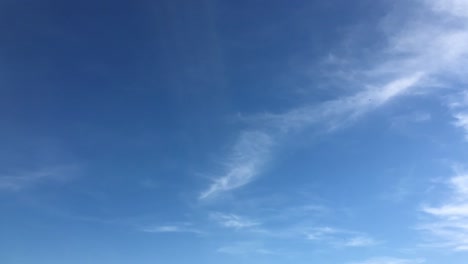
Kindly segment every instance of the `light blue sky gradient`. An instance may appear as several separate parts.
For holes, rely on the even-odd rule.
[[[468,0],[354,1],[181,1],[0,1],[0,264],[157,263],[176,264],[195,263],[278,264],[283,263],[380,264],[464,264],[468,258],[468,22]]]

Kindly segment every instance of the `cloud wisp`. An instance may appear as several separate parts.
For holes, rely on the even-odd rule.
[[[266,162],[271,155],[273,150],[272,145],[295,131],[301,131],[313,125],[322,125],[331,131],[351,123],[358,118],[376,109],[401,96],[419,94],[424,93],[426,87],[445,86],[444,79],[451,77],[467,80],[464,74],[468,64],[468,15],[464,8],[468,5],[468,1],[460,0],[437,1],[433,0],[417,1],[423,11],[424,15],[416,15],[409,21],[404,24],[396,18],[392,23],[387,23],[387,47],[378,52],[375,61],[367,68],[357,65],[352,65],[349,70],[350,74],[358,69],[361,77],[349,84],[355,90],[354,94],[347,95],[327,102],[297,107],[283,113],[270,113],[255,118],[259,123],[263,123],[265,127],[242,132],[231,155],[239,158],[228,159],[224,174],[214,179],[212,183],[198,198],[203,199],[209,198],[224,192],[239,188],[249,183],[262,173]],[[455,125],[468,131],[468,113],[455,113],[456,120]]]
[[[13,192],[21,191],[39,184],[46,182],[59,182],[68,180],[74,177],[76,173],[77,167],[75,166],[54,166],[52,167],[47,167],[32,171],[24,171],[13,173],[4,174],[0,174],[0,191],[15,191]]]
[[[241,229],[245,229],[255,227],[261,225],[261,223],[256,221],[254,221],[238,215],[232,214],[215,213],[211,215],[211,218],[215,220],[218,224],[224,227],[238,230]]]
[[[282,138],[284,134],[296,130],[300,130],[314,124],[322,123],[326,125],[331,129],[336,129],[346,124],[371,110],[379,107],[395,97],[403,94],[416,84],[424,77],[423,73],[417,72],[409,76],[406,76],[388,83],[378,89],[367,89],[354,95],[323,103],[324,104],[303,107],[295,109],[283,114],[269,114],[262,117],[268,124],[267,126],[273,129],[262,131],[254,130],[250,130],[242,132],[226,164],[226,171],[224,175],[215,179],[208,189],[201,193],[199,199],[204,199],[215,196],[220,193],[241,187],[251,182],[261,171],[264,167],[265,163],[269,159],[275,141]]]
[[[238,188],[252,181],[253,179],[263,167],[268,158],[273,143],[270,135],[259,131],[248,131],[242,133],[235,145],[227,161],[225,161],[225,174],[218,178],[214,179],[209,188],[200,194],[199,198],[204,199],[215,196],[223,192]]]
[[[357,232],[346,230],[339,229],[328,227],[317,227],[306,233],[306,239],[312,241],[324,243],[337,247],[346,247],[350,248],[361,247],[368,247],[375,246],[382,243],[367,235]]]
[[[423,206],[422,211],[427,215],[431,217],[431,220],[427,223],[422,224],[419,228],[431,235],[433,243],[429,244],[432,246],[448,248],[457,251],[468,251],[468,174],[464,173],[459,173],[459,174],[451,178],[448,183],[451,191],[450,196],[447,200],[436,206]]]
[[[463,130],[465,136],[465,140],[468,141],[468,90],[466,90],[462,92],[451,97],[448,103],[448,106],[452,112],[452,114],[454,118],[454,123],[453,121],[454,126]]]
[[[231,255],[280,255],[277,250],[273,251],[266,248],[265,247],[262,243],[256,242],[251,242],[245,241],[247,242],[238,242],[228,246],[225,246],[218,248],[217,252],[220,253]]]
[[[429,95],[436,89],[437,95],[452,98],[447,105],[453,117],[452,124],[463,132],[468,141],[468,90],[464,87],[468,82],[466,71],[468,67],[468,0],[418,0],[414,2],[419,8],[409,20],[400,20],[391,14],[383,21],[386,34],[386,47],[374,54],[374,61],[365,67],[352,62],[340,65],[342,74],[348,72],[354,76],[347,81],[350,87],[347,94],[325,102],[301,105],[282,112],[274,112],[251,116],[246,119],[253,121],[252,127],[241,132],[232,152],[228,156],[224,172],[214,180],[199,196],[200,200],[209,199],[248,185],[264,172],[274,155],[275,147],[287,138],[293,137],[296,133],[317,127],[321,130],[332,132],[352,124],[366,115],[403,97]],[[418,227],[431,237],[429,245],[460,251],[468,251],[468,174],[458,174],[450,180],[451,196],[440,204],[425,206],[421,209],[427,220]],[[263,232],[257,234],[275,239],[301,238],[306,241],[339,248],[368,247],[383,243],[364,233],[345,231],[333,228],[311,228],[306,225],[300,225],[276,228],[270,228],[267,221],[261,227]],[[379,257],[353,263],[357,264],[418,264],[425,263],[425,259]],[[248,231],[251,226],[245,226],[235,219],[225,220],[231,229]],[[415,116],[415,122],[425,122],[432,116],[428,113],[422,116]],[[405,192],[402,188],[397,200],[405,196]]]
[[[356,262],[349,263],[352,264],[421,264],[427,262],[423,259],[405,259],[401,258],[385,257],[375,257],[377,258],[372,258],[367,260]]]
[[[190,223],[183,223],[181,224],[177,224],[159,225],[146,227],[139,229],[142,231],[148,233],[189,233],[196,234],[200,235],[205,233],[204,232],[195,228],[194,229]]]

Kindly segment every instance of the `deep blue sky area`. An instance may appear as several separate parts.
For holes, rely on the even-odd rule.
[[[351,264],[463,264],[468,255],[468,149],[468,81],[465,71],[468,65],[468,0],[352,1],[338,0],[288,1],[278,0],[124,1],[26,1],[0,0],[0,264],[166,263],[171,264],[200,263],[253,264],[310,263]]]

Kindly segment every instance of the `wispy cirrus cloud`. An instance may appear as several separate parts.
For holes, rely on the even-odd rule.
[[[468,140],[468,92],[467,88],[468,82],[468,78],[465,73],[468,67],[468,0],[447,0],[443,1],[429,0],[424,1],[429,4],[435,12],[442,15],[445,20],[440,25],[435,32],[437,35],[435,44],[431,44],[431,46],[439,47],[439,50],[443,50],[441,57],[444,58],[446,69],[439,71],[446,74],[450,73],[456,76],[455,80],[457,83],[458,91],[451,96],[448,106],[451,109],[454,120],[453,124],[464,131],[466,140]]]
[[[468,141],[468,102],[464,101],[468,99],[465,98],[466,95],[468,97],[465,93],[462,93],[457,99],[450,104],[453,115],[454,121],[453,123],[455,127],[462,129],[465,135],[465,140]]]
[[[382,26],[387,34],[387,47],[375,52],[374,61],[365,67],[355,63],[342,64],[341,72],[353,74],[353,81],[348,84],[354,92],[323,103],[299,106],[283,113],[268,113],[255,117],[257,128],[242,132],[231,155],[243,157],[227,163],[224,173],[213,180],[212,184],[198,198],[205,199],[221,193],[239,188],[251,182],[263,171],[265,163],[273,152],[272,143],[277,143],[294,131],[301,131],[313,125],[319,125],[331,131],[352,123],[353,121],[401,96],[424,94],[428,87],[446,86],[446,78],[468,79],[465,75],[468,64],[468,21],[465,9],[467,0],[438,1],[434,0],[415,1],[420,12],[413,14],[412,19],[402,20],[389,14]],[[456,113],[456,125],[465,129],[468,128],[468,121],[465,114]],[[253,145],[257,151],[252,151],[248,148],[238,146]],[[267,138],[269,143],[261,143]],[[246,137],[246,134],[258,135]],[[264,124],[259,129],[258,123]]]
[[[340,229],[329,227],[318,227],[306,232],[306,239],[309,240],[327,244],[338,247],[366,247],[375,246],[381,243],[373,238],[365,234],[358,232]]]
[[[464,16],[468,17],[468,1],[464,0],[445,0],[441,1],[431,0],[425,0],[428,2],[432,4],[435,9],[441,12],[448,12],[453,15],[460,16]]]
[[[278,250],[273,251],[269,249],[266,248],[263,244],[264,243],[254,242],[239,242],[235,243],[231,244],[233,245],[224,246],[217,249],[217,252],[220,253],[232,255],[277,255],[282,254],[277,251]]]
[[[210,214],[210,219],[217,223],[219,226],[236,231],[239,234],[247,235],[251,238],[253,237],[260,241],[280,241],[293,239],[304,244],[316,243],[325,246],[340,248],[352,248],[376,246],[384,242],[378,240],[363,232],[329,226],[317,226],[311,218],[311,216],[304,218],[302,214],[297,215],[295,211],[290,211],[289,218],[277,218],[274,216],[263,215],[260,220],[253,218],[231,213],[214,213]],[[307,206],[300,210],[316,212],[317,209],[322,210],[322,207],[313,206],[308,208]]]
[[[427,215],[432,218],[419,226],[420,229],[428,233],[431,237],[431,241],[430,246],[442,247],[451,249],[457,251],[468,251],[468,174],[464,173],[459,173],[450,179],[447,183],[450,189],[450,194],[448,198],[439,205],[433,206],[424,205],[421,210]]]
[[[453,122],[452,123],[456,128],[461,129],[464,134],[465,141],[468,141],[468,88],[462,91],[449,96],[446,105],[450,110],[452,114],[453,118]]]
[[[321,104],[316,104],[297,108],[285,113],[264,115],[265,119],[274,124],[274,127],[281,131],[300,130],[314,124],[323,124],[332,129],[339,128],[374,109],[378,108],[396,97],[406,93],[423,79],[424,75],[422,72],[416,72],[414,73],[379,85],[375,87],[366,88],[352,95],[325,102]]]
[[[432,118],[431,114],[426,112],[419,112],[415,111],[415,112],[396,116],[392,118],[391,123],[391,127],[399,130],[413,124],[421,124],[426,122],[430,122]]]
[[[363,235],[359,235],[346,239],[342,244],[343,246],[348,247],[365,247],[374,246],[378,244],[379,244],[379,242],[372,238],[368,236]]]
[[[228,228],[239,229],[243,229],[255,227],[260,225],[261,223],[260,222],[245,218],[235,214],[233,214],[213,213],[211,216],[212,220],[213,219],[219,224],[224,227]]]
[[[467,134],[468,132],[468,112],[464,113],[458,113],[454,115],[454,116],[456,120],[455,125],[458,127],[462,128]]]
[[[224,162],[226,171],[223,176],[214,179],[208,189],[201,193],[199,197],[200,199],[204,199],[218,195],[220,193],[238,188],[247,184],[255,178],[263,167],[268,158],[273,143],[271,135],[260,131],[246,131],[241,134],[233,149],[233,150],[228,159]]]
[[[24,170],[7,173],[0,174],[0,191],[21,191],[35,186],[42,183],[51,182],[59,182],[66,181],[76,176],[78,168],[77,166],[52,166],[40,168],[36,170]]]
[[[204,232],[193,227],[192,224],[188,223],[178,223],[174,224],[162,225],[150,226],[144,227],[140,229],[141,231],[149,233],[185,233],[200,234],[204,234]]]
[[[380,87],[372,89],[367,89],[354,95],[334,100],[318,105],[307,106],[298,108],[282,114],[268,114],[261,117],[271,129],[262,131],[256,130],[246,131],[242,132],[240,138],[235,144],[233,152],[227,162],[225,175],[215,179],[208,189],[201,193],[199,197],[201,199],[212,197],[220,193],[241,187],[251,182],[262,170],[271,153],[274,143],[282,138],[284,134],[294,130],[303,129],[311,125],[321,123],[326,125],[331,129],[336,129],[346,124],[371,110],[379,107],[395,97],[403,94],[416,84],[424,77],[423,73],[417,72],[409,76],[406,76],[388,83]]]
[[[423,259],[405,259],[401,258],[385,257],[375,257],[377,258],[373,258],[362,261],[354,262],[349,263],[351,264],[421,264],[427,262]]]

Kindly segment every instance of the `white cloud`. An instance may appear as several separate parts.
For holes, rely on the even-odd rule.
[[[183,230],[178,226],[173,226],[167,225],[169,226],[160,226],[149,228],[144,229],[145,232],[162,232],[160,233],[169,232],[180,232]]]
[[[454,121],[453,123],[455,127],[460,128],[462,129],[465,134],[465,140],[467,140],[468,142],[468,90],[465,90],[455,95],[450,97],[447,104],[450,109],[451,110],[453,115]]]
[[[217,252],[220,253],[232,255],[278,255],[279,253],[265,248],[263,244],[258,242],[239,242],[232,245],[226,246],[225,246],[218,248]]]
[[[190,233],[197,234],[201,234],[205,233],[201,231],[192,227],[191,224],[186,223],[184,224],[177,224],[163,225],[153,226],[141,228],[141,231],[149,233]]]
[[[384,257],[376,257],[378,258],[373,258],[366,260],[358,262],[353,262],[350,264],[418,264],[425,263],[425,259],[404,259],[400,258]]]
[[[340,248],[347,248],[368,247],[375,246],[381,243],[365,233],[327,226],[319,226],[313,227],[307,222],[298,223],[296,216],[292,215],[287,219],[291,222],[288,224],[283,223],[284,219],[278,222],[268,220],[264,223],[250,218],[234,214],[214,213],[209,217],[223,227],[249,233],[249,235],[253,235],[257,238],[272,240],[273,239],[297,239],[306,242],[307,241],[323,245]],[[314,205],[313,210],[317,209]]]
[[[434,246],[450,248],[457,251],[468,251],[468,174],[459,174],[458,176],[452,177],[448,183],[451,190],[450,197],[437,206],[423,206],[422,211],[431,217],[430,221],[421,224],[419,228],[431,235],[431,241],[430,246]]]
[[[277,142],[292,131],[300,131],[312,125],[323,125],[331,130],[343,127],[359,117],[401,96],[408,95],[423,94],[429,86],[445,86],[445,79],[456,78],[467,81],[466,73],[468,69],[468,30],[467,1],[459,0],[438,1],[434,0],[422,0],[420,8],[422,16],[415,12],[411,20],[403,23],[401,19],[394,19],[392,23],[387,24],[387,46],[375,54],[375,60],[366,69],[355,63],[348,63],[340,66],[349,68],[340,70],[354,75],[353,82],[349,84],[355,92],[324,103],[301,106],[282,113],[267,113],[254,118],[256,125],[263,124],[263,128],[242,133],[235,146],[253,145],[258,151],[246,151],[242,158],[228,163],[225,173],[214,180],[210,187],[199,196],[203,199],[217,194],[244,186],[250,182],[262,171],[262,166],[271,153],[271,142]],[[468,122],[465,114],[459,112],[454,114],[457,120],[456,125],[464,129],[468,129]],[[252,133],[260,136],[244,136]],[[266,144],[264,138],[268,139]]]
[[[393,117],[392,118],[391,123],[391,127],[397,129],[405,128],[409,125],[414,124],[418,124],[428,122],[432,119],[432,115],[430,113],[424,112],[414,112],[410,113],[407,113]]]
[[[215,213],[210,216],[221,225],[227,228],[240,229],[250,228],[253,227],[258,226],[261,224],[259,222],[248,219],[234,214],[229,214]]]
[[[212,197],[220,193],[241,187],[251,182],[262,168],[268,157],[272,144],[271,136],[265,133],[256,131],[249,131],[241,134],[240,138],[235,145],[230,157],[226,162],[226,173],[222,176],[213,180],[213,182],[208,189],[201,193],[199,197],[201,199]]]
[[[328,227],[318,227],[316,228],[315,228],[306,234],[307,239],[312,240],[323,240],[328,238],[328,237],[337,233],[341,233],[341,231],[334,228]]]
[[[398,60],[392,59],[376,68],[375,72],[392,72],[398,74],[418,71],[425,73],[429,85],[449,88],[447,93],[454,93],[448,105],[452,110],[455,121],[454,125],[465,130],[468,139],[468,123],[467,119],[468,101],[468,93],[465,88],[468,83],[468,78],[466,74],[468,67],[468,0],[424,0],[420,15],[415,15],[412,20],[393,36],[392,47],[388,51],[389,55],[400,56]]]
[[[201,194],[199,198],[202,199],[208,198],[220,193],[241,187],[251,182],[261,171],[270,154],[274,140],[279,140],[278,132],[287,132],[291,130],[302,129],[315,123],[326,123],[331,129],[335,129],[360,116],[365,113],[382,105],[395,97],[405,93],[422,79],[424,74],[419,71],[414,74],[397,79],[376,88],[363,90],[354,95],[327,102],[323,104],[303,107],[292,110],[286,113],[277,115],[267,114],[262,119],[266,120],[273,129],[267,132],[253,131],[243,132],[236,144],[230,158],[227,162],[226,169],[226,173],[222,176],[215,179],[208,189]]]
[[[449,100],[448,105],[450,109],[455,110],[459,110],[468,107],[468,90],[465,90],[461,92],[460,93],[450,97]]]
[[[317,242],[329,244],[338,247],[368,247],[377,245],[381,242],[379,242],[367,235],[357,232],[329,227],[318,227],[306,232],[306,239]]]
[[[468,77],[465,75],[468,68],[468,0],[446,0],[442,1],[430,0],[425,1],[434,12],[443,18],[430,28],[424,31],[425,36],[415,40],[415,42],[425,43],[429,43],[429,51],[425,51],[421,57],[426,59],[425,61],[436,65],[433,70],[434,74],[445,75],[444,78],[448,76],[455,77],[458,82],[458,86],[466,86],[468,82]],[[465,139],[468,139],[468,91],[464,88],[459,88],[455,96],[451,96],[451,99],[448,105],[452,112],[455,120],[454,125],[465,132]]]
[[[77,166],[55,166],[51,167],[47,167],[32,171],[20,171],[12,173],[0,174],[0,190],[9,191],[20,191],[34,186],[44,182],[56,182],[65,181],[75,176],[78,168]]]
[[[458,197],[464,199],[468,198],[468,175],[462,174],[461,175],[454,177],[450,181],[456,192],[460,197]]]
[[[348,247],[364,247],[373,246],[378,244],[378,242],[372,238],[371,238],[367,236],[355,236],[357,237],[353,237],[347,240],[343,243],[343,246]]]
[[[453,115],[456,120],[455,122],[455,126],[462,128],[466,134],[465,137],[467,141],[468,139],[468,113],[457,113]]]
[[[439,12],[446,12],[452,15],[459,16],[464,16],[468,17],[468,1],[466,0],[427,0],[428,3],[431,4],[434,9],[435,10]]]
[[[405,94],[408,90],[416,85],[425,76],[420,71],[416,73],[393,80],[377,87],[369,88],[360,91],[353,95],[340,98],[316,105],[307,106],[294,109],[288,112],[281,114],[271,114],[264,117],[270,122],[274,123],[276,128],[281,131],[286,131],[302,129],[312,124],[321,123],[325,124],[334,129],[341,127],[347,123],[368,112],[383,105],[390,100],[398,96]]]

